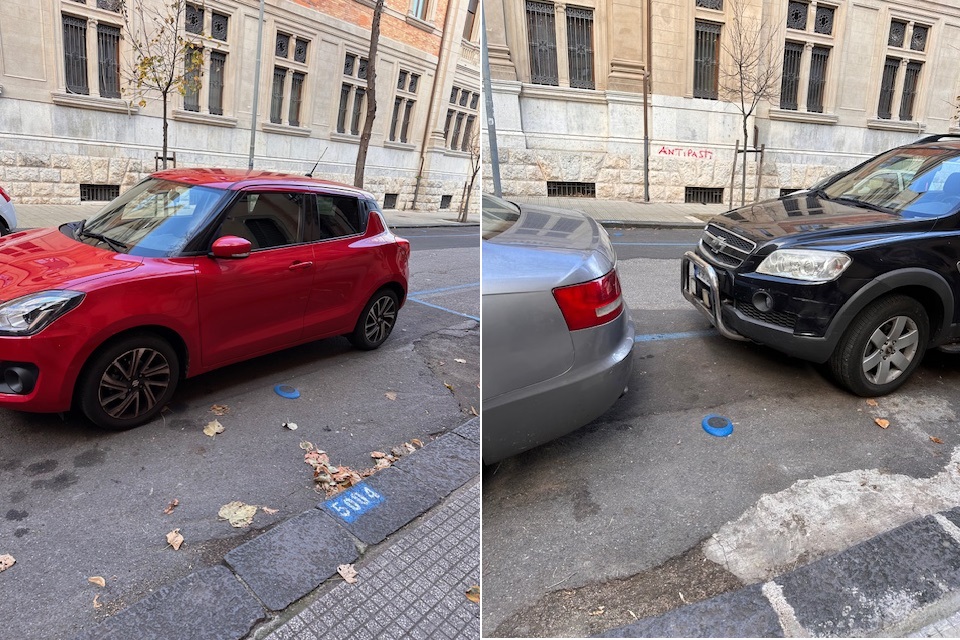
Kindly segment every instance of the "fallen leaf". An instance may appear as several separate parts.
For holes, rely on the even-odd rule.
[[[480,604],[480,593],[481,593],[479,585],[473,585],[464,593],[469,601]]]
[[[468,362],[464,359],[460,358],[455,358],[455,362],[463,364],[465,364]]]
[[[93,601],[93,605],[94,609],[100,609],[103,605],[99,602],[100,594],[97,594],[94,599]]]
[[[929,440],[937,444],[944,444],[944,443],[941,439],[937,437],[931,436]]]
[[[179,499],[173,499],[168,505],[168,506],[163,513],[167,515],[171,514],[175,508],[179,505]]]
[[[875,422],[879,427],[883,429],[887,429],[888,428],[890,424],[889,420],[887,420],[883,418],[875,418]]]
[[[0,555],[0,572],[1,572],[13,566],[16,561],[13,556],[6,554],[4,555]]]
[[[222,416],[226,415],[229,411],[229,406],[216,404],[211,407],[210,411],[217,416]]]
[[[357,572],[352,564],[344,564],[338,566],[337,571],[347,583],[352,584],[357,583]]]
[[[315,448],[313,444],[307,441],[302,441],[300,444],[300,448],[306,451],[310,452],[314,450]]]
[[[596,616],[603,615],[605,612],[605,606],[600,605],[596,610],[595,610],[589,613],[590,616]]]
[[[398,395],[397,392],[393,391],[388,391],[390,392],[385,393],[385,397],[391,401],[395,401],[396,400]]]
[[[100,587],[105,587],[106,583],[104,578],[100,576],[95,576],[87,578],[89,583],[94,584]]]
[[[180,529],[178,528],[166,534],[166,538],[167,542],[175,551],[179,550],[179,549],[184,541],[183,537],[180,533]]]
[[[421,448],[424,446],[421,440],[415,438],[411,440],[411,443],[416,446]]]
[[[278,510],[264,506],[259,507],[266,513],[269,515],[272,515],[278,513]]]
[[[370,454],[372,458],[377,459],[385,458],[388,455],[384,453],[379,451],[374,451]]]
[[[874,407],[878,406],[878,402],[874,399],[868,399],[867,401],[866,399],[866,404],[872,407]]]
[[[203,433],[211,437],[213,437],[217,434],[223,433],[225,429],[223,425],[216,420],[215,420],[208,423],[206,427],[203,428]]]
[[[474,416],[479,416],[479,414],[475,408],[476,407],[471,406],[470,409],[470,414]]]
[[[239,528],[249,526],[252,522],[257,509],[256,505],[247,505],[239,501],[234,501],[221,507],[218,513],[218,518],[229,521],[232,527]]]
[[[287,421],[281,425],[289,430],[294,431],[298,429],[298,425],[296,423]]]
[[[450,384],[445,382],[444,385],[448,390],[453,391],[454,391],[454,387]]]

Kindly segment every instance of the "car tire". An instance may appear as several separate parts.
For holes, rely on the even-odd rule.
[[[361,313],[354,330],[348,337],[351,343],[357,348],[363,350],[372,350],[378,348],[389,336],[396,322],[399,303],[397,295],[388,289],[381,289],[371,297]]]
[[[178,354],[167,341],[154,334],[142,333],[128,336],[103,346],[88,363],[83,372],[78,389],[78,398],[81,411],[95,424],[108,430],[125,430],[142,425],[157,416],[175,392],[180,376],[180,366]]]
[[[873,302],[859,313],[844,333],[829,361],[829,367],[837,383],[855,394],[865,397],[880,396],[890,393],[903,385],[922,359],[929,339],[929,320],[925,308],[913,298],[903,295],[892,295]]]

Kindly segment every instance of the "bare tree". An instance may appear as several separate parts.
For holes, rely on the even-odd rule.
[[[734,104],[741,113],[744,157],[741,191],[741,203],[745,202],[746,170],[746,151],[749,143],[748,124],[760,103],[778,99],[781,85],[780,63],[782,59],[782,49],[769,25],[763,22],[760,16],[750,16],[747,11],[749,0],[730,0],[732,19],[728,28],[728,37],[722,41],[722,48],[729,62],[729,67],[721,63],[719,78],[719,93],[722,98]]]
[[[473,132],[470,138],[469,147],[471,176],[459,217],[459,222],[467,222],[470,200],[474,189],[475,181],[481,166],[481,139],[480,134],[481,128],[477,127]]]
[[[366,110],[364,124],[361,134],[355,168],[354,187],[363,188],[366,159],[377,109],[376,94],[376,72],[377,56],[380,33],[380,24],[385,0],[376,0],[371,27],[370,45],[368,55],[367,71]]]
[[[136,100],[141,107],[146,106],[146,99],[150,94],[159,93],[162,104],[162,167],[167,169],[168,143],[168,115],[170,98],[174,92],[185,95],[187,91],[199,91],[203,62],[202,50],[189,40],[181,29],[185,22],[187,0],[168,0],[161,4],[148,0],[128,0],[122,5],[127,40],[132,52],[132,59],[126,63],[124,70],[132,100]]]

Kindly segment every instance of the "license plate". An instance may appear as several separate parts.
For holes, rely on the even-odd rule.
[[[688,276],[686,285],[688,292],[698,299],[707,309],[711,308],[710,301],[710,293],[709,281],[701,267],[691,260],[688,265]]]

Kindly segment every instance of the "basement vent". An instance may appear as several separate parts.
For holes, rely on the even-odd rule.
[[[718,204],[722,204],[724,188],[694,187],[685,187],[685,203]]]
[[[398,194],[394,193],[389,193],[384,195],[383,209],[396,209],[397,204],[398,200]]]
[[[573,182],[547,181],[547,197],[581,197],[596,198],[596,190],[595,183]]]
[[[80,184],[80,201],[98,201],[107,202],[111,201],[119,196],[119,185],[102,185]]]
[[[452,199],[452,195],[441,195],[440,209],[449,209],[451,205]]]

